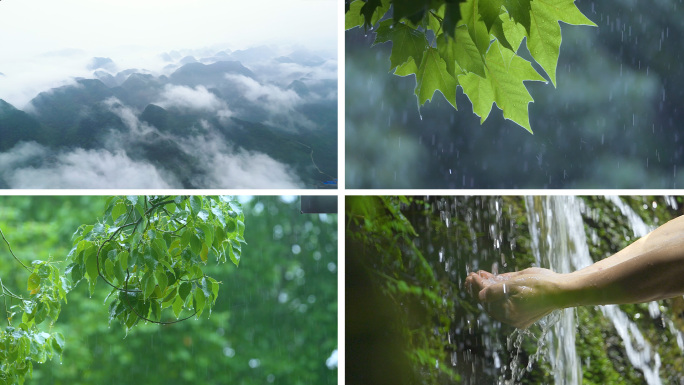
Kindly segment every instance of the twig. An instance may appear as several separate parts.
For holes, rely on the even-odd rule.
[[[27,271],[32,272],[32,270],[26,266],[23,262],[19,260],[13,252],[9,243],[5,237],[4,234],[0,228],[0,234],[7,245],[9,251],[16,261],[22,265]]]

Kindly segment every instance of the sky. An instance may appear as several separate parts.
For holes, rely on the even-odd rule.
[[[157,47],[161,50],[185,48],[199,48],[216,44],[228,44],[235,49],[258,43],[286,42],[302,44],[318,48],[337,43],[337,0],[261,0],[257,2],[217,0],[96,0],[4,0],[0,5],[0,44],[5,60],[17,53],[55,51],[69,48],[93,50],[125,46]]]
[[[95,56],[110,57],[121,67],[147,68],[160,64],[158,54],[174,50],[211,48],[236,50],[263,44],[290,45],[336,53],[338,1],[334,0],[273,0],[247,1],[221,0],[59,0],[3,0],[0,4],[0,73],[0,97],[20,108],[30,97],[47,88],[61,85],[58,81],[75,76],[85,76],[85,73],[75,73],[74,67],[82,70],[84,59]]]

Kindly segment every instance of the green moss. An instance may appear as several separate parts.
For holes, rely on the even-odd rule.
[[[576,347],[582,367],[583,383],[588,385],[611,384],[621,384],[626,383],[619,372],[615,368],[611,359],[608,355],[608,344],[605,338],[607,329],[608,331],[611,327],[610,323],[599,313],[601,312],[589,307],[578,307],[577,314],[579,325],[577,330]]]
[[[582,359],[590,358],[590,367],[583,367],[585,383],[613,383],[611,379],[617,372],[626,383],[639,383],[644,381],[642,373],[633,368],[627,357],[622,340],[618,337],[611,323],[596,309],[590,307],[578,308],[578,314],[584,314],[584,318],[580,317],[580,331],[577,345]],[[684,358],[676,343],[676,337],[664,324],[665,320],[673,319],[680,329],[684,323],[678,323],[678,314],[672,311],[673,300],[660,301],[662,316],[655,319],[651,317],[646,303],[620,305],[620,309],[636,324],[648,342],[659,353],[661,361],[660,376],[667,383],[676,383],[684,366]],[[613,254],[636,240],[626,218],[604,197],[584,197],[587,208],[584,216],[591,257],[596,261]],[[637,213],[647,225],[654,227],[661,225],[680,214],[677,210],[670,206],[664,197],[643,196],[620,198]],[[602,345],[597,343],[599,334],[605,340]],[[595,357],[600,359],[595,364]],[[678,197],[679,205],[683,204]]]

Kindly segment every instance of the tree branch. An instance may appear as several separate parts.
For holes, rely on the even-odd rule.
[[[4,234],[0,228],[0,234],[7,245],[9,251],[16,261],[24,267],[28,272],[32,272],[31,269],[26,266],[23,262],[19,260],[13,252],[9,243],[5,237]]]

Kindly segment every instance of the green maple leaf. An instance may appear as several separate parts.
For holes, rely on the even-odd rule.
[[[461,10],[461,3],[463,3],[467,0],[446,0],[444,11],[444,17],[443,22],[444,28],[444,32],[448,35],[453,38],[455,37],[455,31],[459,21],[462,19]]]
[[[501,24],[501,31],[503,34],[505,39],[511,47],[506,47],[517,53],[519,47],[526,36],[527,36],[525,28],[521,24],[514,21],[508,14],[505,13],[500,15]]]
[[[369,26],[373,26],[372,19],[374,14],[377,8],[382,6],[381,0],[367,0],[363,6],[361,7],[360,12],[364,17],[365,25]]]
[[[472,42],[474,42],[481,54],[485,54],[490,43],[490,38],[487,25],[482,21],[478,0],[469,0],[464,3],[460,3],[462,19],[460,25],[466,25],[470,34]]]
[[[381,22],[377,30],[376,38],[373,45],[392,41],[392,49],[390,57],[390,71],[413,59],[415,63],[420,63],[427,44],[424,33],[419,32],[403,23],[392,24],[392,20],[386,20]],[[406,72],[405,68],[402,73]]]
[[[413,0],[393,0],[394,10],[394,19],[398,21],[404,18],[410,21],[414,24],[417,24],[423,17],[428,9],[428,6],[425,2]]]
[[[345,14],[345,30],[346,30],[361,26],[373,26],[386,14],[390,7],[390,0],[371,0],[367,2],[362,0],[355,0],[349,4],[349,8]]]
[[[457,58],[460,49],[456,41],[445,34],[443,34],[437,37],[437,45],[439,53],[446,63],[447,71],[455,78],[459,75],[467,73],[461,67]],[[484,76],[484,64],[482,70],[482,76]],[[467,35],[467,30],[465,32]],[[476,47],[475,50],[477,52]]]
[[[503,5],[512,18],[517,22],[529,29],[529,27],[531,20],[530,11],[531,13],[531,0],[504,0]]]
[[[471,72],[483,77],[485,76],[485,71],[483,58],[475,41],[474,42],[466,26],[459,26],[455,32],[455,42],[451,45],[453,50],[454,58],[462,69],[466,71]]]
[[[479,13],[481,18],[485,23],[488,30],[491,30],[493,26],[497,21],[501,12],[501,9],[504,4],[505,0],[488,0],[484,1],[472,0],[468,0],[468,6],[472,8],[473,6],[478,14]]]
[[[446,62],[442,58],[436,48],[430,47],[424,54],[420,65],[416,74],[416,83],[415,93],[418,99],[419,105],[423,105],[426,101],[431,100],[436,91],[440,91],[451,105],[456,109],[456,99],[455,101],[457,83],[456,79],[448,72]]]
[[[532,56],[542,67],[549,76],[555,87],[556,84],[556,72],[562,38],[559,21],[569,24],[597,26],[583,15],[576,6],[573,0],[533,0],[531,4],[530,21],[528,39],[527,45]]]
[[[357,27],[364,25],[365,21],[364,17],[361,13],[361,9],[365,3],[360,0],[356,0],[349,5],[349,9],[345,14],[345,30],[351,29]]]
[[[529,122],[528,105],[533,99],[524,85],[523,81],[544,81],[545,79],[534,70],[530,63],[504,47],[498,41],[494,41],[486,55],[486,78],[481,77],[473,73],[458,76],[458,80],[473,105],[473,110],[481,119],[481,123],[485,121],[491,111],[493,102],[503,110],[504,117],[515,122],[532,133]]]
[[[403,76],[407,76],[415,74],[418,70],[418,68],[413,58],[410,58],[408,61],[401,65],[397,67],[394,73],[395,75],[405,77]]]

